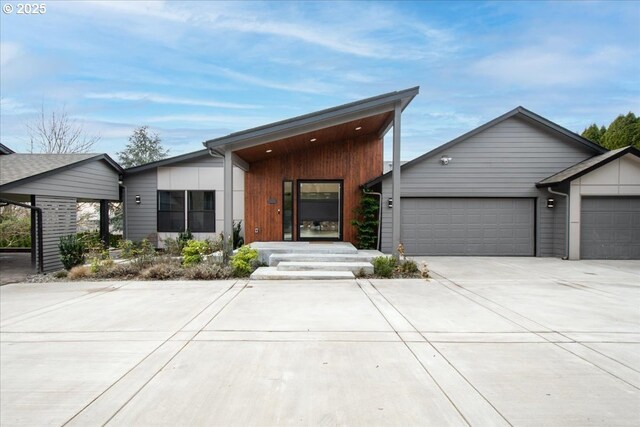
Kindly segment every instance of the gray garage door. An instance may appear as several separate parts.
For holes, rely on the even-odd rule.
[[[534,199],[512,198],[402,198],[402,239],[407,255],[456,255],[511,256],[534,256],[535,220]]]
[[[581,220],[581,258],[586,259],[640,259],[640,197],[584,197],[582,201]]]

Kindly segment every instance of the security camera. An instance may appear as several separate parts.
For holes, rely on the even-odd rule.
[[[441,164],[444,165],[448,165],[452,158],[447,156],[442,156],[440,160]]]

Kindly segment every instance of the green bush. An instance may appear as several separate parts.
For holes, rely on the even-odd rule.
[[[404,275],[414,275],[420,272],[420,271],[415,261],[411,260],[404,260],[404,261],[400,263],[399,268],[400,273]]]
[[[158,280],[169,280],[181,278],[183,275],[183,269],[181,269],[179,265],[169,262],[163,262],[154,264],[148,267],[140,273],[140,277],[145,279]]]
[[[83,264],[86,260],[84,255],[85,249],[84,243],[74,235],[70,235],[68,236],[64,236],[60,238],[59,248],[61,261],[66,270],[70,270],[72,267]]]
[[[191,240],[187,244],[182,250],[183,260],[183,265],[188,266],[200,263],[204,259],[204,255],[211,253],[210,243],[206,241]]]
[[[186,245],[187,245],[189,241],[193,240],[193,235],[191,231],[187,229],[185,232],[183,232],[179,233],[177,239],[176,237],[176,242],[181,251]]]
[[[381,256],[373,259],[372,263],[374,267],[374,275],[385,278],[391,278],[394,272],[397,265],[396,259],[392,257]]]
[[[137,246],[137,247],[134,251],[134,257],[133,262],[141,266],[147,266],[154,260],[156,253],[155,247],[146,239],[143,239]]]
[[[134,243],[130,240],[122,240],[119,245],[118,247],[122,250],[122,255],[121,253],[122,258],[126,259],[130,259],[134,257],[134,253],[135,247]]]
[[[379,199],[371,194],[364,192],[361,197],[359,206],[355,210],[356,219],[351,220],[351,224],[356,228],[357,240],[357,245],[358,249],[376,249],[377,247],[379,220],[378,222]]]
[[[29,216],[5,215],[0,216],[0,247],[7,248],[27,248],[31,247],[31,225]]]
[[[244,277],[248,276],[256,269],[259,264],[258,251],[248,246],[242,246],[231,259],[231,267],[232,267],[234,276],[239,277]]]
[[[242,220],[237,221],[239,222],[234,223],[233,228],[233,248],[236,249],[244,245],[244,239],[241,235],[242,225]]]

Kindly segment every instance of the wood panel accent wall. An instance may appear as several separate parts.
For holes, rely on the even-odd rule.
[[[272,158],[251,163],[249,172],[245,176],[245,242],[262,241],[282,241],[282,192],[283,180],[294,180],[294,207],[297,205],[297,180],[332,179],[340,179],[344,182],[342,210],[343,222],[343,240],[356,244],[356,232],[350,222],[354,217],[354,209],[358,206],[360,199],[360,185],[382,174],[383,166],[383,141],[375,135],[365,135],[356,138],[318,144],[312,148],[281,155],[274,150]],[[294,235],[297,240],[297,212],[294,208]],[[268,204],[269,198],[275,199],[277,204]],[[255,228],[259,228],[259,234],[254,232]]]

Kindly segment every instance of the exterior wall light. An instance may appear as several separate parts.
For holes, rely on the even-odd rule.
[[[393,208],[393,200],[392,198],[388,198],[388,203],[387,205],[389,209]]]
[[[448,156],[442,156],[440,160],[441,164],[444,165],[448,165],[452,160],[452,158]]]
[[[547,208],[554,208],[555,202],[554,198],[548,198],[547,201]]]
[[[139,205],[140,203],[141,205],[141,199],[140,195],[136,195],[135,198],[135,203]]]

